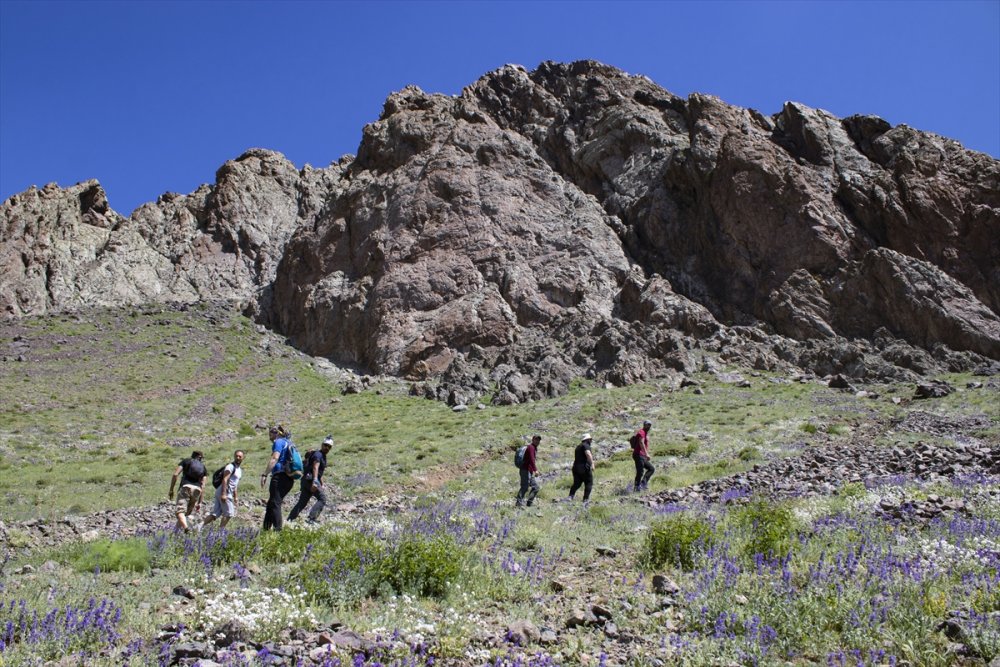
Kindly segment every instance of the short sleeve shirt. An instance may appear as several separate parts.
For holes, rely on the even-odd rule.
[[[320,450],[315,450],[309,457],[308,461],[305,462],[305,476],[311,479],[314,462],[319,461],[318,476],[317,480],[322,481],[325,468],[327,464],[326,458]]]
[[[591,444],[582,442],[576,447],[574,455],[574,466],[582,467],[588,464],[589,462],[586,455],[591,449]]]
[[[233,496],[235,493],[242,475],[242,468],[234,465],[232,462],[226,465],[226,471],[230,474],[226,488],[228,496]]]
[[[278,438],[274,440],[272,447],[272,453],[279,452],[279,457],[272,470],[272,473],[278,473],[283,472],[283,461],[285,449],[286,449],[289,441],[285,438]]]

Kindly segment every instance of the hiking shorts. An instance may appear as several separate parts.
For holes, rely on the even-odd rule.
[[[201,498],[201,488],[189,485],[183,485],[179,490],[176,501],[176,514],[180,514],[191,515],[194,511],[195,507]]]
[[[213,508],[211,514],[216,517],[228,517],[233,518],[236,514],[236,507],[231,495],[224,502],[221,497],[221,492],[217,492],[215,495],[215,499]]]

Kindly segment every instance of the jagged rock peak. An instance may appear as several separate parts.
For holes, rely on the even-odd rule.
[[[4,204],[0,307],[13,316],[79,303],[232,298],[290,337],[304,351],[420,382],[424,393],[456,402],[492,386],[496,402],[512,402],[561,393],[576,374],[622,383],[695,369],[703,349],[762,369],[794,365],[817,371],[893,377],[1000,356],[1000,162],[945,138],[869,116],[840,117],[790,101],[772,115],[728,105],[709,94],[678,97],[649,80],[593,60],[565,64],[544,62],[534,70],[507,64],[467,86],[458,97],[427,93],[412,85],[388,96],[379,119],[364,128],[358,153],[324,169],[296,168],[278,153],[254,148],[219,168],[215,183],[186,196],[169,195],[121,219],[91,185],[73,192],[19,195]]]

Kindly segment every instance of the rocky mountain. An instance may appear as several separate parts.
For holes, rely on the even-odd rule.
[[[215,182],[185,196],[168,194],[125,218],[112,211],[98,182],[30,190],[7,199],[0,209],[0,310],[13,317],[84,305],[232,299],[307,352],[378,373],[408,377],[418,393],[459,403],[485,393],[501,404],[560,394],[581,374],[619,384],[685,372],[703,363],[702,349],[758,369],[794,366],[822,375],[836,373],[871,379],[977,365],[1000,356],[1000,161],[947,139],[864,115],[844,119],[791,102],[771,117],[703,95],[677,97],[648,80],[590,60],[568,64],[544,63],[532,72],[510,64],[481,78],[456,97],[428,94],[412,86],[389,96],[380,119],[365,127],[358,153],[323,169],[297,169],[279,154],[255,148],[220,168]]]

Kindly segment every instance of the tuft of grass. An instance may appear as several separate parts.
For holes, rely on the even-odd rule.
[[[729,516],[739,532],[745,536],[743,551],[744,555],[750,558],[758,554],[768,557],[784,557],[791,551],[795,543],[796,534],[793,515],[789,506],[762,499],[756,499],[747,505],[734,509]]]
[[[152,559],[149,548],[145,541],[136,538],[118,541],[113,541],[103,538],[82,546],[79,552],[71,557],[71,565],[79,572],[92,572],[96,570],[103,572],[129,571],[134,572],[144,572],[150,570]]]
[[[656,569],[668,564],[686,570],[694,569],[698,555],[715,542],[713,526],[705,519],[682,512],[669,516],[654,523],[647,534],[639,559],[641,566],[649,570]]]

